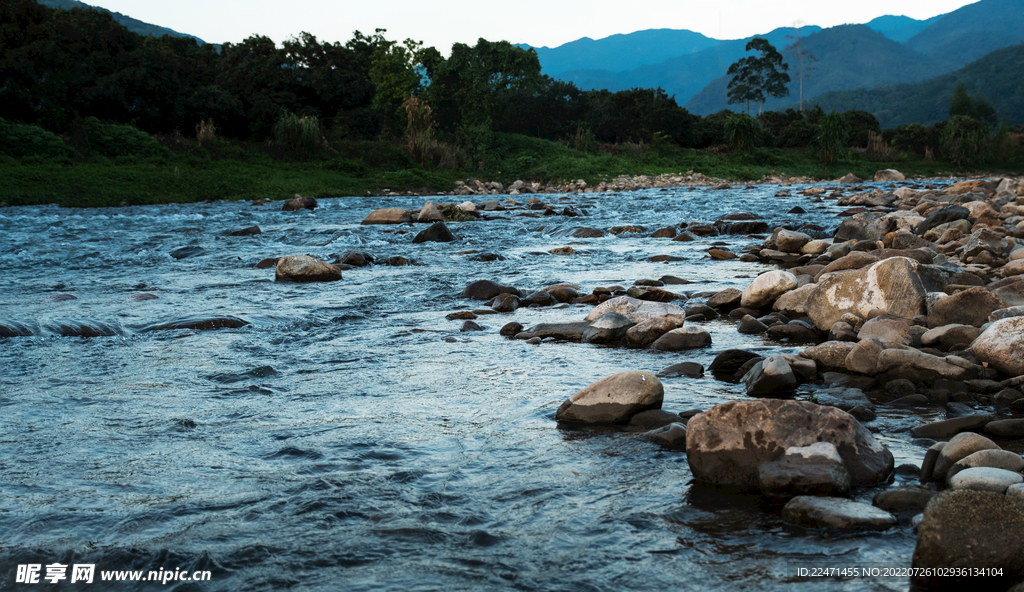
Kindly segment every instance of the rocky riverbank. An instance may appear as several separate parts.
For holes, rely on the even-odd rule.
[[[779,266],[760,275],[744,289],[709,293],[669,291],[675,278],[641,279],[632,287],[602,286],[585,293],[580,285],[557,284],[530,292],[488,281],[471,282],[461,296],[484,301],[497,313],[530,306],[595,305],[584,318],[527,327],[512,321],[501,328],[503,336],[536,344],[566,340],[620,347],[682,352],[711,345],[711,336],[700,324],[712,318],[731,317],[742,334],[762,334],[784,346],[806,344],[797,356],[731,349],[720,353],[707,370],[722,380],[742,382],[749,399],[679,414],[661,409],[663,388],[657,375],[635,371],[607,377],[569,397],[555,416],[563,425],[618,424],[670,449],[685,450],[693,476],[704,484],[738,490],[758,489],[765,498],[784,505],[781,517],[794,525],[817,528],[886,529],[902,523],[920,525],[913,567],[987,567],[1001,570],[993,580],[1003,589],[1024,580],[1024,538],[995,536],[995,524],[1024,524],[1024,458],[1002,447],[1020,448],[1024,433],[1024,179],[967,181],[943,187],[912,185],[852,189],[819,187],[804,191],[811,203],[833,198],[847,209],[837,230],[829,236],[816,227],[778,228],[739,254],[711,247],[708,258],[743,257]],[[922,445],[921,466],[898,469],[919,473],[920,485],[884,486],[894,472],[893,457],[870,428],[880,408],[930,408],[945,407],[948,420],[921,423],[911,431]],[[704,225],[683,225],[651,234],[675,240],[692,240],[728,233],[732,224],[754,224],[756,215]],[[921,576],[914,583],[944,589],[976,579]],[[702,376],[704,367],[685,363],[666,368],[660,376]],[[847,499],[852,489],[882,485],[871,505]],[[478,314],[465,311],[448,316],[470,325]],[[811,400],[795,400],[799,387],[811,385]],[[741,225],[731,230],[766,233],[768,229]]]

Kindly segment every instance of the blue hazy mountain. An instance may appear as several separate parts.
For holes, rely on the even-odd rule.
[[[191,35],[180,33],[171,29],[143,22],[125,15],[102,8],[93,6],[74,0],[37,0],[38,3],[48,7],[61,9],[84,8],[99,10],[111,13],[114,19],[129,30],[138,34],[154,36],[168,35],[178,37],[189,37],[195,39],[201,44],[206,44],[203,40]]]
[[[864,24],[869,28],[896,42],[901,43],[905,42],[938,20],[945,15],[940,15],[929,19],[921,20],[917,20],[910,17],[904,16],[885,15],[874,19]]]
[[[906,42],[907,47],[930,57],[947,61],[955,67],[963,66],[980,58],[997,49],[1021,43],[1024,39],[1024,0],[982,0],[942,16]]]
[[[682,55],[689,54],[717,45],[719,41],[689,30],[653,29],[625,34],[619,34],[598,40],[585,37],[554,48],[534,47],[541,61],[543,73],[555,77],[569,71],[594,69],[596,64],[599,69],[615,72],[631,70],[643,65],[662,62]],[[521,44],[525,49],[531,46]]]
[[[816,58],[805,66],[803,97],[807,98],[840,89],[872,88],[879,86],[924,80],[949,71],[949,64],[943,60],[937,60],[921,54],[863,25],[844,25],[823,30],[802,39],[802,48]],[[720,75],[684,104],[691,113],[705,115],[727,109],[737,111],[745,109],[745,105],[729,105],[727,95],[728,77],[719,69]],[[782,54],[787,57],[791,82],[788,86],[790,93],[788,97],[768,100],[763,108],[774,111],[798,103],[799,82],[792,51],[781,49]]]

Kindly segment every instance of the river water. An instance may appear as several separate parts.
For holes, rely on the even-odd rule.
[[[491,278],[529,291],[562,281],[592,288],[674,275],[694,283],[666,288],[694,293],[744,287],[769,265],[706,259],[712,239],[734,250],[761,241],[736,235],[683,243],[633,234],[574,240],[574,228],[639,224],[649,231],[683,222],[712,221],[729,212],[753,212],[774,225],[812,223],[833,231],[838,224],[836,202],[813,203],[793,187],[794,198],[774,198],[777,185],[727,191],[673,189],[602,195],[538,196],[551,204],[582,206],[588,216],[531,218],[501,211],[502,220],[451,223],[457,242],[411,244],[417,228],[358,224],[374,207],[421,207],[423,197],[322,199],[316,211],[280,212],[280,204],[218,203],[82,210],[51,206],[0,208],[0,322],[20,322],[31,335],[0,339],[0,589],[137,590],[526,590],[603,591],[648,590],[906,590],[906,578],[801,578],[796,567],[909,566],[916,535],[906,521],[885,532],[848,534],[791,527],[758,498],[721,495],[695,486],[683,452],[666,451],[623,430],[559,428],[553,414],[562,401],[584,386],[621,370],[659,370],[684,360],[708,365],[718,351],[735,347],[795,352],[800,348],[738,333],[728,318],[702,323],[715,340],[710,348],[675,354],[570,343],[528,344],[498,336],[503,324],[582,320],[589,307],[529,309],[477,319],[486,331],[463,333],[445,314],[484,306],[459,296],[470,281]],[[345,271],[339,283],[275,284],[273,270],[254,267],[263,258],[305,253],[325,258],[349,250],[367,251],[378,259],[403,255],[415,264],[402,267],[378,265]],[[707,377],[664,379],[666,410],[702,409],[745,396],[741,386]],[[927,445],[913,441],[906,429],[942,413],[880,409],[874,427],[900,463],[919,463]],[[93,585],[58,580],[58,585],[16,583],[17,566],[83,563],[97,566]],[[209,582],[101,582],[101,570],[210,570]],[[142,331],[143,326],[197,316],[236,317],[250,323],[239,328]],[[61,323],[104,327],[108,336],[62,337]],[[251,238],[224,235],[254,224],[264,232]],[[688,258],[659,264],[646,259],[661,253]],[[472,261],[482,251],[502,254],[504,261]],[[578,252],[568,257],[546,253],[567,244]],[[868,502],[876,488],[853,495]],[[799,204],[808,214],[786,214]]]

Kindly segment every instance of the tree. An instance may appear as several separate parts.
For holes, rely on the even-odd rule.
[[[787,85],[790,81],[787,64],[783,62],[782,55],[764,38],[754,37],[745,47],[746,51],[757,51],[761,57],[749,56],[742,58],[728,68],[727,74],[733,77],[729,83],[728,104],[746,103],[748,116],[751,101],[758,103],[759,114],[767,96],[779,98],[789,95]]]
[[[436,124],[450,130],[462,125],[490,127],[495,114],[519,91],[536,91],[542,83],[540,62],[535,50],[517,47],[506,41],[490,42],[481,38],[474,47],[459,43],[454,44],[449,59],[442,59],[438,54],[425,56],[421,62],[431,82],[423,94],[432,108]]]
[[[793,54],[797,61],[797,76],[799,87],[799,100],[798,105],[799,111],[803,112],[803,86],[804,80],[810,73],[814,69],[809,64],[818,59],[808,51],[802,48],[800,33],[800,26],[796,26],[796,33],[795,37],[787,36],[789,38],[795,38],[795,42],[787,49]]]

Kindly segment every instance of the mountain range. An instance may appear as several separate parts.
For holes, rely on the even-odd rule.
[[[845,25],[823,29],[811,25],[797,29],[779,29],[760,35],[781,51],[790,67],[789,97],[769,100],[763,108],[776,109],[797,106],[799,91],[794,45],[799,34],[799,47],[815,58],[805,65],[803,96],[805,105],[815,105],[817,96],[835,92],[903,85],[947,75],[999,49],[1024,42],[1024,0],[982,0],[949,13],[923,20],[887,14],[862,25]],[[600,40],[582,39],[554,48],[536,47],[544,73],[575,84],[582,89],[624,90],[637,87],[662,88],[694,114],[705,115],[725,109],[742,110],[746,107],[727,104],[728,67],[746,54],[745,45],[752,38],[718,41],[690,31],[658,29],[615,36]],[[829,94],[830,104],[849,104],[850,93],[842,101]],[[664,55],[680,48],[688,50],[665,60]],[[988,94],[983,76],[974,85]]]

